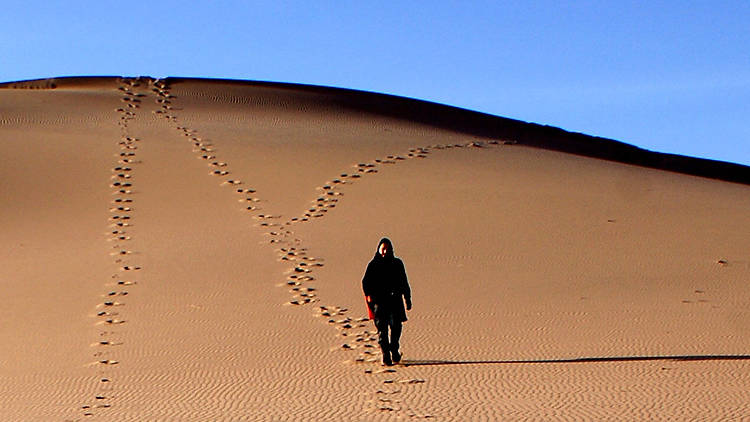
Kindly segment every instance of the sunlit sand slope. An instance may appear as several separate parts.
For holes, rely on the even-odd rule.
[[[741,419],[750,415],[750,309],[748,237],[750,230],[750,170],[742,166],[647,152],[622,143],[409,99],[318,87],[232,81],[135,78],[61,78],[0,85],[0,231],[0,420],[185,420],[648,420]],[[383,368],[372,322],[367,322],[361,289],[361,276],[381,237],[389,235],[408,272],[415,305],[404,328],[402,366]]]

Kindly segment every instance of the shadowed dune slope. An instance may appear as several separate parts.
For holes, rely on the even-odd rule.
[[[320,100],[345,108],[405,120],[485,138],[510,139],[524,145],[659,169],[741,183],[750,184],[750,168],[737,164],[649,151],[614,140],[570,132],[554,127],[525,122],[430,102],[383,94],[345,89],[295,84],[260,82],[231,81],[238,84],[248,84],[252,86],[282,89],[291,91],[318,94]],[[221,83],[226,81],[216,80],[199,80],[206,83]],[[166,78],[178,82],[182,78]]]
[[[737,164],[645,150],[619,141],[567,131],[555,127],[520,121],[425,101],[377,93],[338,88],[309,85],[271,82],[170,77],[163,80],[170,82],[198,81],[203,84],[229,84],[233,86],[242,85],[288,92],[292,96],[298,96],[296,100],[304,102],[307,93],[315,98],[309,105],[324,103],[328,105],[415,122],[467,134],[488,138],[511,139],[524,145],[687,174],[747,184],[750,184],[750,168]],[[99,83],[114,77],[65,77],[59,78],[2,83],[0,88],[27,88],[31,89],[81,87]],[[262,90],[256,94],[263,96]]]
[[[351,90],[276,83],[200,79],[93,77],[10,82],[0,85],[0,411],[0,420],[114,421],[293,420],[650,420],[741,419],[750,414],[750,288],[749,248],[750,169],[739,165],[650,152],[627,144],[422,101]],[[383,368],[373,323],[367,320],[361,290],[362,273],[382,235],[390,237],[408,272],[415,304],[403,329],[403,365]]]

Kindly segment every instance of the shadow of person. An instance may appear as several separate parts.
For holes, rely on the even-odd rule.
[[[499,365],[522,364],[578,364],[587,363],[620,362],[671,361],[735,361],[750,360],[750,355],[659,355],[655,356],[620,356],[598,357],[588,357],[553,359],[508,360],[460,360],[418,359],[405,359],[401,361],[401,366],[426,366],[449,365]]]

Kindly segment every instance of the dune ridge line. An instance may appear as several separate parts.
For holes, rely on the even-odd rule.
[[[673,172],[750,185],[750,166],[646,150],[620,141],[568,131],[555,127],[526,122],[417,99],[350,89],[311,85],[275,82],[201,78],[167,77],[161,80],[169,84],[196,81],[206,84],[232,84],[238,86],[264,87],[325,95],[331,103],[355,110],[412,121],[483,138],[502,139],[513,139],[522,145]],[[114,79],[116,77],[96,76],[81,77],[75,76],[0,83],[0,89],[16,89],[28,86],[42,86],[53,85],[58,88],[87,86]]]

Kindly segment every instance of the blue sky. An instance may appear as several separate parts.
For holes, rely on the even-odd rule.
[[[79,75],[119,75],[188,76],[294,82],[368,90],[428,100],[623,141],[652,150],[750,164],[750,1],[536,1],[432,1],[428,2],[278,1],[143,2],[135,1],[3,1],[0,17],[0,81]]]

